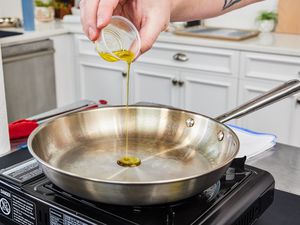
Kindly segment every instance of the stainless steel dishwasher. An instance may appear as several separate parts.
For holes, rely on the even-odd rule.
[[[28,117],[47,111],[56,107],[55,77],[54,62],[54,50],[52,41],[47,39],[47,40],[38,41],[5,47],[2,48],[3,69],[8,118],[9,122],[19,119]]]

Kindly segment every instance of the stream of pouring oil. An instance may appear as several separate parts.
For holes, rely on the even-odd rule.
[[[129,102],[129,90],[130,70],[131,64],[133,61],[135,57],[134,53],[128,50],[126,50],[120,49],[122,50],[114,51],[113,54],[118,57],[115,57],[109,53],[101,52],[97,53],[105,60],[109,62],[115,62],[120,60],[120,59],[126,62],[127,64],[127,70],[126,91],[126,113],[125,117],[126,135],[125,152],[125,156],[119,159],[117,162],[120,166],[127,167],[133,167],[137,166],[141,164],[141,160],[138,158],[133,156],[129,156],[128,151],[128,130],[129,110],[128,106]]]

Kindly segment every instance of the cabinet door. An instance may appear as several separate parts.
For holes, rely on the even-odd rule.
[[[294,115],[296,104],[296,99],[294,95],[285,99],[266,107],[248,115],[238,120],[238,124],[243,127],[255,130],[256,131],[275,134],[278,138],[278,141],[282,143],[290,143],[291,135],[292,135],[295,123],[294,122]],[[257,96],[262,94],[281,84],[280,82],[271,82],[260,80],[253,80],[249,81],[242,80],[240,81],[239,100],[240,104],[245,102]]]
[[[300,94],[299,94],[295,96],[295,107],[292,111],[293,115],[292,114],[293,120],[293,125],[291,128],[291,133],[290,144],[296,146],[300,147]]]
[[[235,106],[237,102],[237,80],[233,78],[230,78],[205,72],[198,71],[196,72],[182,72],[181,79],[184,83],[181,88],[181,97],[182,107],[188,110],[200,113],[208,116],[213,117],[220,115],[224,113]]]
[[[176,87],[173,83],[179,75],[178,71],[165,67],[161,67],[156,65],[148,64],[140,64],[135,68],[132,79],[134,80],[134,94],[133,92],[135,102],[148,102],[161,104],[178,107],[178,91]]]
[[[97,101],[100,99],[106,99],[110,105],[120,104],[124,104],[126,99],[125,94],[125,80],[123,70],[117,67],[105,67],[101,65],[87,64],[80,63],[80,79],[79,84],[80,88],[81,98],[86,99]]]
[[[78,96],[76,94],[76,73],[75,68],[76,64],[74,56],[75,52],[74,47],[74,39],[73,34],[66,34],[62,35],[52,36],[51,39],[53,42],[55,51],[54,55],[55,73],[55,85],[56,93],[57,107],[62,107],[68,104],[70,104],[76,101]]]

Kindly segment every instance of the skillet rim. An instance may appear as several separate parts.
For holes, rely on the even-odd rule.
[[[197,179],[199,177],[207,175],[224,167],[231,163],[238,153],[240,148],[240,142],[238,137],[234,131],[230,127],[225,124],[220,122],[215,119],[205,115],[198,113],[186,110],[158,105],[140,104],[142,105],[129,105],[128,108],[140,108],[155,109],[177,111],[183,113],[189,113],[194,115],[203,117],[212,121],[222,126],[226,129],[230,131],[234,138],[236,142],[236,150],[232,157],[226,161],[214,168],[203,173],[196,175],[189,176],[185,177],[165,180],[141,182],[137,181],[133,181],[129,182],[125,181],[119,181],[98,179],[87,177],[80,176],[74,173],[68,172],[53,166],[39,157],[35,152],[32,147],[32,143],[35,136],[44,128],[48,125],[60,119],[61,119],[73,116],[77,114],[82,114],[88,112],[97,111],[105,109],[126,108],[126,105],[101,106],[101,107],[72,113],[59,117],[57,117],[44,123],[45,124],[40,125],[32,132],[28,138],[27,143],[28,148],[30,153],[37,161],[48,169],[50,169],[58,173],[77,179],[82,179],[86,181],[102,183],[124,185],[122,184],[139,185],[145,185],[166,184],[180,182],[193,179]]]

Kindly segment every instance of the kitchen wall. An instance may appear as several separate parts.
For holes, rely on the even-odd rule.
[[[259,3],[254,4],[238,10],[234,11],[222,16],[216,18],[205,20],[205,24],[208,26],[227,27],[237,28],[252,29],[256,29],[255,19],[259,11],[264,10],[276,10],[277,6],[278,0],[266,0]],[[22,18],[21,0],[0,0],[0,17],[9,16],[16,16]]]
[[[1,0],[0,3],[0,17],[12,16],[22,18],[22,9],[21,0]],[[29,1],[31,0],[27,0]]]
[[[209,26],[222,27],[238,28],[243,29],[253,29],[257,28],[257,26],[255,22],[255,18],[257,17],[259,11],[264,10],[277,10],[277,8],[278,0],[267,0],[247,6],[241,9],[236,10],[215,18],[205,20],[205,25]]]

